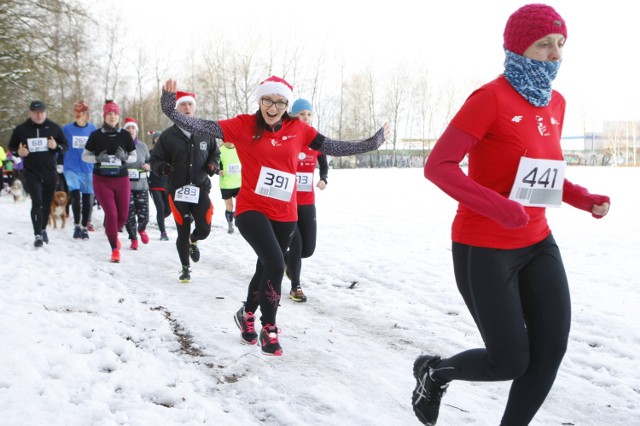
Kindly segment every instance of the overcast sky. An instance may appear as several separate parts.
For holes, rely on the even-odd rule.
[[[176,55],[195,40],[214,39],[221,34],[239,40],[260,37],[267,41],[276,39],[304,45],[319,52],[323,46],[338,55],[343,53],[353,67],[375,60],[379,70],[391,69],[399,63],[412,67],[421,64],[436,81],[453,81],[466,93],[477,84],[490,80],[503,71],[502,33],[508,16],[519,7],[530,2],[509,0],[461,1],[420,3],[412,0],[353,2],[334,0],[310,2],[279,2],[271,4],[256,0],[237,2],[213,2],[206,0],[157,0],[151,9],[147,3],[116,0],[89,7],[115,7],[133,31],[144,35],[139,39],[149,48],[149,53],[158,52],[179,67]],[[640,34],[633,2],[620,0],[600,1],[579,1],[559,0],[549,3],[566,19],[568,30],[568,42],[564,50],[565,58],[554,87],[565,95],[568,105],[565,133],[581,130],[586,116],[587,130],[598,130],[602,120],[640,119],[640,85],[638,81],[640,56],[635,48]]]

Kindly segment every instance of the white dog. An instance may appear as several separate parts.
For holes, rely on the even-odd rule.
[[[15,178],[10,188],[10,192],[14,198],[15,203],[24,201],[26,198],[26,193],[20,180],[20,179]]]

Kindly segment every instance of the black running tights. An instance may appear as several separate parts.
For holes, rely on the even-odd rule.
[[[258,256],[255,272],[249,284],[245,307],[245,311],[254,313],[259,306],[262,313],[260,319],[263,326],[268,325],[276,325],[276,316],[281,293],[281,285],[284,273],[284,253],[289,244],[297,222],[281,222],[270,220],[263,214],[256,211],[246,211],[235,217],[236,225],[244,239],[248,242]]]
[[[81,193],[80,190],[72,190],[70,193],[71,203],[72,213],[73,211],[74,223],[76,225],[82,225],[82,227],[86,227],[91,217],[92,207],[92,194],[85,193]]]
[[[472,349],[443,360],[435,365],[434,378],[444,381],[456,380],[485,381],[513,380],[501,426],[528,425],[544,401],[553,384],[559,367],[567,347],[571,316],[570,297],[566,275],[558,247],[551,235],[541,242],[525,248],[508,250],[474,247],[453,242],[452,248],[455,276],[459,290],[483,338],[485,348]]]
[[[298,221],[296,225],[295,232],[291,241],[286,257],[287,268],[291,279],[291,288],[294,289],[300,285],[300,278],[302,259],[312,256],[316,247],[317,226],[316,219],[316,206],[312,204],[310,205],[298,205]]]
[[[54,173],[49,176],[41,177],[27,171],[24,174],[26,186],[31,197],[32,204],[31,209],[31,218],[34,235],[40,235],[46,228],[50,213],[52,200],[54,196],[56,185],[56,177]]]

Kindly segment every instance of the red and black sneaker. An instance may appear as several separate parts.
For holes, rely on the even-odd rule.
[[[279,331],[277,327],[269,324],[266,324],[262,329],[260,333],[260,343],[261,349],[263,354],[269,356],[282,356],[282,349],[279,343],[278,338]]]
[[[253,345],[257,343],[257,339],[258,335],[255,331],[255,317],[253,313],[249,312],[244,312],[244,307],[241,307],[234,316],[234,320],[236,324],[241,331],[241,343],[246,344]]]

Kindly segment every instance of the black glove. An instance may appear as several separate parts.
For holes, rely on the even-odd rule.
[[[106,150],[105,150],[101,152],[95,157],[97,162],[102,163],[106,163],[110,162],[109,155],[108,155]]]
[[[119,146],[116,151],[115,153],[115,157],[123,162],[127,162],[126,161],[129,157],[129,153],[125,151],[122,147]]]
[[[166,164],[160,166],[159,169],[159,171],[161,175],[166,176],[170,174],[173,170],[173,166],[171,164],[167,163],[164,163]]]
[[[209,163],[205,166],[206,172],[209,176],[212,176],[217,173],[217,168],[215,164],[213,163]]]

